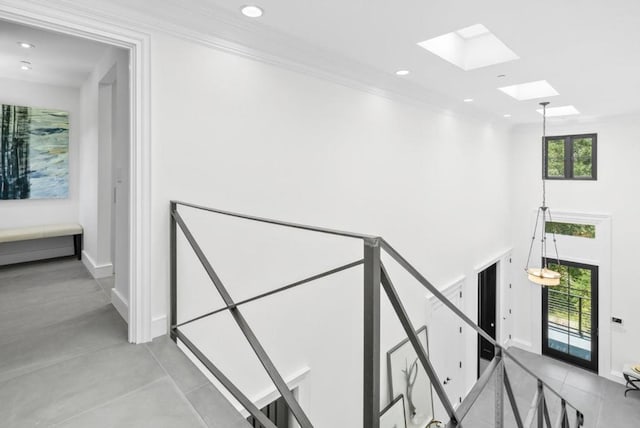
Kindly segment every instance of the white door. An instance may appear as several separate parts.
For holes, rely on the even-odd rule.
[[[463,322],[446,306],[433,296],[428,299],[428,306],[429,320],[428,325],[430,358],[435,370],[446,393],[454,407],[460,404],[464,395],[464,376],[463,363],[465,359],[465,350]],[[459,281],[442,292],[460,310],[462,306],[462,290],[463,282]],[[448,418],[443,406],[434,391],[434,409],[436,419],[446,422]]]

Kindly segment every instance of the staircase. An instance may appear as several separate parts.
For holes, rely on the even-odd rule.
[[[252,418],[266,428],[278,428],[239,387],[232,382],[227,376],[186,332],[185,327],[222,313],[228,314],[242,334],[300,427],[311,428],[315,425],[278,370],[244,314],[245,306],[357,267],[363,268],[363,334],[362,377],[362,428],[380,428],[381,366],[380,326],[381,322],[381,297],[383,291],[431,384],[432,388],[446,413],[445,427],[473,426],[465,424],[465,420],[482,394],[492,389],[496,428],[505,427],[505,410],[510,409],[513,422],[519,428],[535,426],[539,428],[570,428],[583,426],[583,415],[556,391],[520,362],[506,349],[479,327],[451,302],[408,261],[382,237],[291,223],[230,212],[173,200],[170,204],[171,338],[183,344],[242,406]],[[181,208],[243,221],[340,237],[361,242],[362,258],[269,291],[241,300],[234,300],[227,284],[223,282],[181,214]],[[389,272],[382,259],[390,259],[446,306],[462,321],[495,347],[495,356],[487,368],[458,406],[454,406],[443,387],[443,381],[436,372],[422,343],[408,314],[406,304],[400,297]],[[178,231],[182,234],[205,271],[211,283],[224,303],[223,307],[179,322],[178,295],[184,284],[178,284]],[[535,392],[526,414],[518,407],[509,375],[505,363],[508,359],[535,380]],[[550,402],[559,403],[559,411],[552,422]]]

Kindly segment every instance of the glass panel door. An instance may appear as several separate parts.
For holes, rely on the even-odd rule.
[[[559,267],[557,261],[548,260],[548,268],[561,272],[560,286],[543,287],[542,300],[543,319],[542,332],[543,340],[542,353],[597,372],[598,367],[597,290],[598,270],[597,266],[561,261]]]

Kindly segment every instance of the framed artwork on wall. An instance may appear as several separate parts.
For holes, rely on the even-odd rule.
[[[0,122],[0,200],[21,199],[62,199],[68,197],[69,189],[69,113],[64,111],[2,104]]]
[[[404,401],[404,395],[398,395],[386,408],[382,410],[380,417],[380,428],[407,428]]]
[[[391,397],[403,396],[406,424],[406,428],[424,428],[433,420],[434,414],[432,387],[430,380],[408,338],[398,344],[387,353],[387,363],[388,381]],[[427,326],[423,326],[416,333],[424,349],[428,352]]]

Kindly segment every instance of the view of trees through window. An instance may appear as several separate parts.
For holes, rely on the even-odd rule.
[[[587,135],[576,135],[553,137],[547,137],[545,141],[547,158],[545,178],[554,179],[596,179],[596,148],[597,134],[589,134]]]
[[[595,225],[581,224],[573,223],[551,222],[545,222],[545,229],[546,233],[553,233],[561,235],[572,236],[595,239]]]
[[[561,282],[559,286],[549,287],[548,292],[548,322],[569,329],[571,333],[576,334],[582,337],[591,337],[591,312],[592,308],[591,295],[591,290],[592,272],[590,269],[564,265],[550,262],[548,266],[551,269],[561,273]]]

